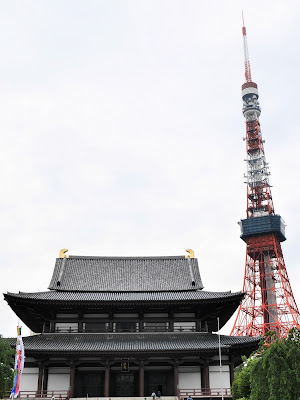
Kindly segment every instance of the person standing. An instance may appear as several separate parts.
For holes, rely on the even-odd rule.
[[[154,392],[152,392],[151,396],[153,400],[156,400],[156,393]]]

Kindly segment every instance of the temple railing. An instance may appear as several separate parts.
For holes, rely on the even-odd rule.
[[[207,329],[197,330],[194,325],[190,325],[176,326],[172,328],[168,326],[154,325],[146,326],[142,328],[140,327],[124,328],[120,328],[115,326],[113,327],[109,327],[94,329],[85,328],[69,327],[58,327],[55,329],[55,333],[108,333],[139,332],[207,332]],[[49,328],[43,332],[46,333],[50,333]]]
[[[180,400],[185,400],[190,396],[191,396],[193,400],[194,400],[198,398],[209,397],[214,398],[221,398],[223,393],[223,398],[231,398],[231,389],[229,388],[204,388],[200,389],[179,389],[179,396]]]
[[[65,390],[43,390],[37,391],[39,390],[35,391],[20,391],[17,397],[17,399],[29,399],[27,400],[34,399],[45,399],[60,400],[64,400],[69,398],[69,391]],[[9,399],[10,397],[11,392],[6,392],[3,398],[4,399]]]
[[[204,388],[200,389],[178,389],[178,396],[179,400],[186,400],[190,395],[193,400],[197,399],[206,398],[221,398],[223,393],[223,398],[231,399],[231,388]],[[69,399],[69,391],[65,390],[41,390],[39,391],[20,391],[17,398],[26,400],[37,399],[43,399],[60,400],[64,400]],[[3,399],[10,399],[10,392],[6,392]]]

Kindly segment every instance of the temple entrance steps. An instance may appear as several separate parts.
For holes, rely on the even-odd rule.
[[[147,396],[149,397],[89,397],[73,398],[68,399],[70,400],[152,400],[152,397]],[[193,397],[193,400],[222,400],[222,395],[219,395],[221,394],[216,392],[208,395],[203,394]],[[162,395],[161,400],[186,400],[186,397],[182,397],[178,398],[177,396],[163,396]],[[226,393],[227,394],[223,394],[223,399],[229,400],[233,400],[230,394]],[[155,400],[158,400],[157,396]],[[40,400],[42,399],[38,399],[36,400]]]
[[[84,397],[80,397],[68,398],[68,396],[49,396],[45,395],[41,396],[37,396],[32,393],[31,394],[22,392],[18,399],[21,400],[80,400],[153,400],[151,396],[145,397],[87,397],[89,396]],[[208,395],[203,394],[193,397],[193,400],[222,400],[222,396],[218,393],[211,393]],[[186,400],[186,397],[179,396],[181,397],[179,398],[176,396],[162,396],[160,400]],[[223,399],[232,400],[231,394],[226,393],[223,397]],[[3,400],[10,400],[10,393],[4,394]],[[158,400],[158,398],[155,399]]]
[[[148,396],[149,397],[91,397],[71,398],[67,400],[152,400],[152,397]],[[215,391],[217,392],[212,391],[212,393],[208,394],[199,394],[194,397],[193,396],[193,400],[222,400],[222,394],[220,394],[220,392]],[[188,396],[180,397],[180,398],[176,396],[161,396],[161,400],[186,400]],[[223,399],[230,400],[232,400],[231,394],[227,393],[223,393]],[[155,400],[158,400],[157,396]],[[42,399],[37,399],[40,400]]]
[[[70,400],[153,400],[151,396],[147,396],[145,397],[89,397],[73,398],[68,399]],[[163,396],[162,395],[161,400],[178,400],[178,397],[176,396]],[[156,397],[156,400],[158,400],[158,397]]]

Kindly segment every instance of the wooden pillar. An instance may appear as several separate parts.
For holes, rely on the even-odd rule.
[[[173,311],[171,311],[173,310],[169,311],[169,322],[168,331],[170,332],[174,332],[174,320]]]
[[[104,397],[109,397],[109,393],[110,379],[110,366],[109,362],[106,362],[105,369],[105,374],[104,391]]]
[[[38,379],[37,390],[37,397],[41,397],[42,384],[43,380],[43,364],[41,363],[39,363]]]
[[[196,311],[195,309],[196,325],[196,332],[201,332],[201,315],[199,310]]]
[[[53,310],[49,312],[52,314],[50,315],[49,330],[50,333],[54,333],[55,331],[56,315],[54,311]]]
[[[113,332],[113,313],[111,310],[109,313],[108,331],[109,332]]]
[[[139,395],[140,397],[144,397],[144,361],[142,361],[140,362],[139,377]]]
[[[54,333],[55,331],[55,321],[51,320],[50,323],[50,328],[49,329],[50,333]]]
[[[83,314],[80,310],[78,313],[78,332],[83,332]]]
[[[179,380],[178,382],[178,362],[176,359],[174,362],[174,368],[173,366],[174,372],[174,396],[178,396],[179,398],[178,393],[179,389],[178,384]]]
[[[45,395],[47,394],[48,378],[48,374],[49,370],[48,366],[44,368],[43,373],[43,381],[42,386],[43,394]]]
[[[143,332],[144,330],[144,315],[143,311],[140,311],[139,314],[139,332]]]
[[[201,388],[204,395],[210,395],[210,391],[209,372],[209,364],[207,361],[201,368]]]
[[[73,362],[71,362],[70,367],[70,380],[69,393],[69,397],[72,398],[74,397],[74,392],[75,376],[75,363]]]
[[[231,386],[234,380],[234,363],[233,358],[234,357],[230,356],[230,362],[229,366],[230,372],[230,384]]]

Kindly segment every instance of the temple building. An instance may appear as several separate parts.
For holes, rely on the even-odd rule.
[[[230,387],[234,377],[234,367],[241,363],[241,355],[248,355],[257,347],[259,338],[217,335],[218,327],[222,328],[238,307],[243,297],[243,293],[219,292],[204,291],[197,260],[190,249],[188,256],[150,257],[112,257],[66,256],[64,249],[56,262],[51,282],[47,291],[31,293],[8,293],[3,296],[17,316],[36,334],[23,339],[26,358],[20,386],[20,391],[68,391],[68,397],[144,397],[159,391],[165,396],[176,396],[187,397],[188,393],[200,398],[207,398],[223,389],[226,398],[230,398]]]

